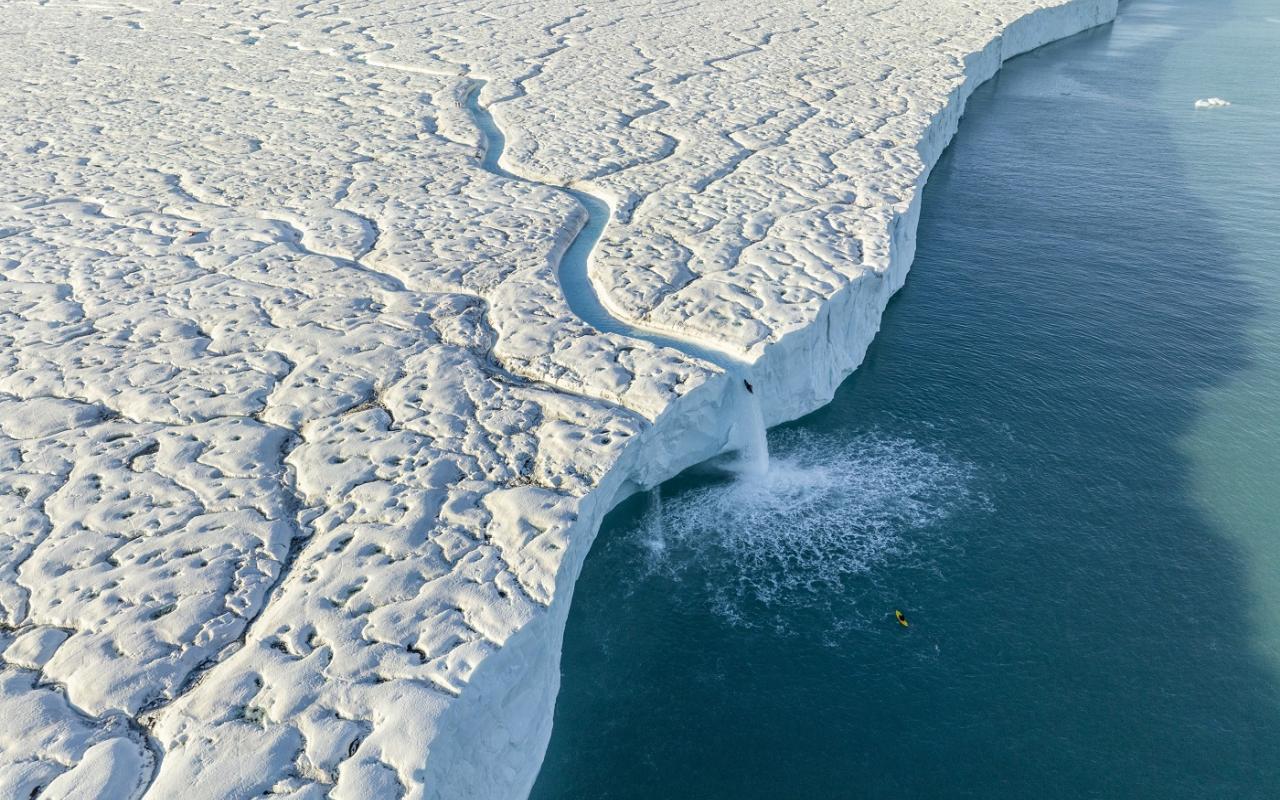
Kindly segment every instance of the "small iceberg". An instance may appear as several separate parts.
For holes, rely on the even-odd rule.
[[[1221,108],[1231,106],[1230,102],[1218,97],[1212,97],[1205,99],[1199,99],[1194,102],[1194,107],[1198,109],[1211,108]]]

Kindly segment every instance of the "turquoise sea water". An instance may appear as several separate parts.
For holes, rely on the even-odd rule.
[[[757,481],[737,481],[709,465],[626,502],[608,517],[574,594],[552,742],[533,797],[552,798],[1280,797],[1280,5],[1273,0],[1127,0],[1116,23],[1016,59],[973,97],[959,134],[928,183],[916,263],[863,366],[825,410],[771,432],[772,472]],[[1193,100],[1217,95],[1233,106],[1198,112]],[[910,629],[893,624],[894,607],[908,613]]]

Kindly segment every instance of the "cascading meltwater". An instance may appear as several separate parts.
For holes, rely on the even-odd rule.
[[[483,141],[481,167],[502,178],[550,188],[573,198],[587,212],[587,219],[563,254],[556,270],[557,279],[570,310],[580,319],[600,332],[617,334],[676,350],[688,356],[717,366],[733,378],[732,385],[741,388],[741,397],[735,397],[730,406],[735,417],[726,449],[735,451],[739,454],[732,466],[733,471],[744,477],[765,475],[769,470],[769,457],[766,430],[762,409],[751,382],[750,367],[727,352],[699,342],[627,323],[610,312],[601,300],[589,273],[591,255],[609,222],[611,208],[603,199],[582,190],[532,179],[516,174],[501,164],[507,138],[487,107],[480,102],[480,93],[488,81],[471,76],[471,88],[466,97],[465,106],[480,132]]]

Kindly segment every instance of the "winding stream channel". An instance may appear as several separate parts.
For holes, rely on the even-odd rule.
[[[480,78],[472,78],[465,105],[483,138],[482,168],[501,178],[544,187],[566,194],[575,200],[587,212],[587,220],[563,254],[557,268],[557,279],[570,310],[580,319],[600,332],[618,334],[679,351],[690,357],[708,362],[745,382],[751,379],[751,366],[721,350],[696,341],[640,327],[617,318],[605,306],[589,274],[591,256],[609,221],[612,208],[602,199],[579,189],[533,180],[512,172],[501,164],[507,138],[487,107],[481,102],[480,95],[487,82]],[[769,460],[764,418],[758,399],[752,393],[745,393],[736,422],[726,447],[727,452],[738,451],[738,458],[732,465],[732,470],[740,475],[758,476],[767,471]]]
[[[507,139],[487,106],[481,102],[480,95],[487,81],[480,78],[471,78],[472,86],[466,100],[466,107],[484,139],[482,167],[493,174],[506,179],[549,188],[572,197],[587,212],[587,220],[561,258],[557,274],[562,291],[571,310],[575,315],[598,331],[618,334],[677,350],[695,358],[709,362],[733,374],[747,375],[749,371],[746,364],[724,351],[690,339],[679,337],[634,325],[615,317],[603,303],[589,274],[590,258],[610,219],[612,209],[604,200],[580,189],[533,180],[512,172],[501,164]]]

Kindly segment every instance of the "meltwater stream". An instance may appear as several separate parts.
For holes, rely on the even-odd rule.
[[[827,408],[771,433],[772,468],[757,482],[694,470],[624,504],[607,518],[574,590],[552,740],[533,798],[1099,798],[1280,798],[1280,190],[1280,9],[1273,0],[1125,0],[1115,25],[1019,57],[973,96],[958,135],[926,187],[916,262],[864,363]],[[1219,96],[1232,104],[1196,110],[1195,100]],[[905,631],[892,621],[897,607],[913,622]]]
[[[749,366],[724,351],[700,342],[633,325],[617,318],[603,304],[589,275],[590,257],[609,221],[611,210],[607,203],[592,194],[569,186],[541,183],[513,173],[501,164],[506,142],[505,135],[480,97],[486,80],[472,78],[472,85],[466,99],[466,107],[481,133],[484,141],[482,167],[492,173],[509,180],[545,186],[569,195],[587,211],[587,220],[561,257],[557,273],[560,286],[571,311],[598,331],[618,334],[674,349],[717,366],[744,382],[750,378]],[[755,397],[745,387],[737,403],[739,421],[731,439],[731,447],[739,452],[739,459],[730,465],[735,471],[747,475],[760,475],[768,470],[768,448],[761,408]]]

